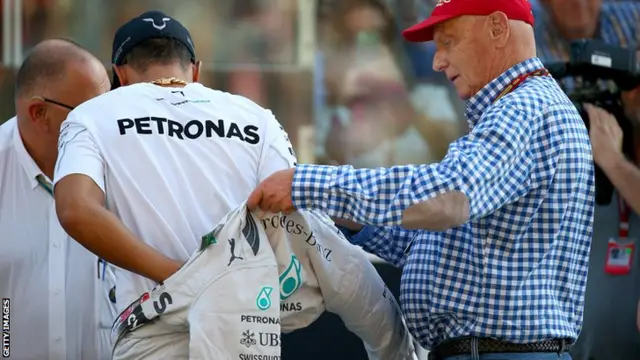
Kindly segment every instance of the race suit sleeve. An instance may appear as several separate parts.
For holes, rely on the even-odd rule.
[[[398,226],[374,227],[376,226],[366,226],[357,233],[347,237],[352,244],[360,246],[367,252],[376,256],[397,267],[401,268],[405,262],[410,248],[415,238],[421,230],[408,230]]]
[[[60,133],[58,145],[58,156],[54,174],[54,185],[63,178],[72,174],[81,174],[90,177],[105,193],[105,163],[93,137],[83,123],[79,119],[72,111],[67,119],[63,122]]]

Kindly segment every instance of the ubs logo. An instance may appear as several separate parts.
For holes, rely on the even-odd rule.
[[[258,332],[258,339],[256,342],[255,333],[249,330],[245,330],[247,331],[242,332],[241,337],[240,344],[248,348],[252,346],[257,345],[258,343],[262,346],[266,346],[273,347],[280,346],[280,334],[276,333],[268,333]]]
[[[239,344],[243,345],[248,348],[257,344],[257,342],[255,339],[255,333],[251,332],[250,330],[246,330],[246,331],[242,333],[242,337]]]

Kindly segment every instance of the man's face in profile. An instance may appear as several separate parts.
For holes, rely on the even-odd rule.
[[[484,34],[483,18],[464,16],[446,22],[437,26],[434,32],[434,41],[436,45],[436,52],[433,63],[434,71],[441,71],[454,86],[460,98],[466,101],[487,84],[487,75],[490,71],[491,61],[493,54]]]
[[[556,26],[563,36],[568,40],[574,40],[584,38],[592,38],[597,28],[602,0],[541,0],[542,3],[546,5],[549,12]]]

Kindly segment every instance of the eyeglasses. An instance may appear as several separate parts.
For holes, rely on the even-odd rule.
[[[39,96],[35,96],[31,98],[34,100],[38,100],[56,105],[70,110],[74,110],[76,108],[75,107],[53,100]]]

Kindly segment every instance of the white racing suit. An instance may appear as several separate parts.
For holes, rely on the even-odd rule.
[[[203,248],[192,256],[180,270],[150,292],[144,294],[120,314],[113,325],[114,359],[208,359],[273,360],[280,359],[280,332],[289,332],[309,326],[326,310],[338,314],[348,329],[362,339],[370,359],[391,360],[417,360],[413,343],[402,317],[399,306],[367,257],[360,249],[349,243],[326,215],[311,211],[298,211],[289,215],[269,214],[257,215],[248,213],[244,204],[224,218],[211,233],[203,237]]]

